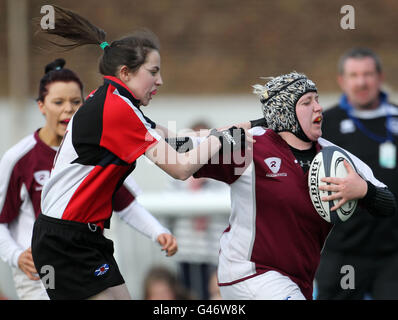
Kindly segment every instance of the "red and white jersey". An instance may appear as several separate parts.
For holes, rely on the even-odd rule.
[[[118,79],[107,75],[104,79],[104,84],[95,91],[75,114],[69,122],[65,136],[54,162],[54,166],[49,180],[43,188],[41,205],[43,214],[56,218],[86,223],[94,223],[103,228],[105,221],[111,217],[115,192],[135,167],[135,161],[149,148],[161,139],[153,127],[154,123],[144,116],[138,106],[138,101],[130,90]]]
[[[42,142],[37,132],[26,137],[7,151],[0,161],[0,258],[11,266],[16,268],[19,255],[25,250],[30,247],[33,227],[34,222],[41,211],[40,206],[40,200],[43,186],[49,178],[53,164],[56,150]],[[136,197],[141,191],[133,178],[129,175],[113,197],[113,209],[126,223],[154,241],[155,241],[160,233],[171,233],[165,228],[144,208],[136,201]]]
[[[213,158],[196,173],[194,177],[208,177],[228,183],[231,189],[231,213],[228,227],[223,234],[220,240],[220,251],[218,273],[218,279],[221,286],[230,285],[266,272],[273,270],[290,277],[298,285],[307,299],[311,299],[314,275],[319,263],[321,250],[332,225],[321,218],[315,210],[309,197],[308,184],[308,174],[303,171],[288,145],[278,134],[271,130],[256,127],[250,131],[255,137],[256,142],[253,146],[253,158],[244,165],[243,169],[237,170],[240,166],[235,163],[225,164],[220,156],[218,165]],[[357,167],[367,173],[367,180],[375,181],[370,169],[356,157],[352,159]],[[318,152],[323,145],[332,144],[320,138],[316,146]]]

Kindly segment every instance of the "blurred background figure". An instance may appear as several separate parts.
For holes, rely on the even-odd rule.
[[[165,266],[159,265],[153,265],[148,271],[145,277],[143,284],[143,300],[191,300],[195,297],[189,293],[179,281],[176,275],[170,269]]]
[[[172,227],[173,232],[177,239],[179,244],[179,250],[175,257],[178,263],[178,275],[184,286],[196,294],[199,299],[206,300],[210,298],[208,289],[208,285],[212,274],[216,268],[218,263],[219,239],[228,225],[228,215],[218,215],[207,212],[202,215],[181,217],[174,219]],[[229,192],[227,186],[220,182],[209,179],[195,179],[191,177],[185,181],[171,180],[171,187],[177,191],[183,191],[202,196],[204,201],[206,201],[206,192],[216,193],[221,192]],[[206,121],[198,120],[192,124],[190,128],[194,131],[198,131],[211,128]]]
[[[343,93],[338,104],[324,112],[323,137],[353,153],[371,167],[376,178],[382,180],[397,197],[398,193],[397,149],[398,143],[398,107],[390,102],[387,93],[381,89],[384,77],[379,57],[368,48],[355,48],[346,52],[340,59],[338,66],[338,82]],[[398,299],[398,215],[381,219],[371,215],[364,209],[359,207],[350,219],[343,223],[335,225],[324,247],[316,278],[318,294],[318,299],[362,299],[366,298],[381,299]],[[341,270],[344,265],[349,265],[354,268],[355,276],[355,288],[349,289],[343,289],[340,284],[342,276]]]
[[[41,211],[40,207],[41,193],[44,184],[49,177],[56,153],[65,133],[67,125],[73,115],[83,103],[83,86],[78,76],[71,70],[64,68],[65,60],[57,59],[45,67],[45,73],[40,82],[37,102],[39,110],[45,118],[45,125],[23,139],[7,151],[1,159],[0,167],[0,256],[2,260],[8,263],[12,270],[16,291],[20,299],[47,300],[48,296],[40,279],[32,259],[31,246],[32,231],[34,222]]]

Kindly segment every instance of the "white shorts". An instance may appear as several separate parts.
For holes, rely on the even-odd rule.
[[[47,293],[41,280],[33,280],[29,279],[27,275],[23,271],[18,268],[12,268],[12,271],[16,292],[20,300],[49,300]]]
[[[220,286],[220,292],[223,299],[228,300],[306,300],[298,285],[292,281],[289,277],[283,275],[275,271],[269,271],[262,274],[234,284],[226,286]]]

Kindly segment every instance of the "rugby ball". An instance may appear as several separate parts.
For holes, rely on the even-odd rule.
[[[353,200],[349,201],[339,208],[331,212],[331,208],[338,203],[338,199],[329,201],[321,201],[322,198],[333,193],[328,191],[319,190],[318,186],[328,184],[320,180],[324,177],[334,177],[343,178],[348,174],[343,162],[345,159],[356,170],[354,163],[346,152],[337,146],[328,146],[330,147],[325,147],[316,155],[311,163],[308,174],[308,178],[309,194],[315,209],[321,217],[330,223],[336,223],[348,220],[354,212],[357,206],[358,200]]]

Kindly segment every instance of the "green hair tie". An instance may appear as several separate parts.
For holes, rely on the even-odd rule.
[[[106,47],[109,46],[109,43],[105,41],[101,43],[100,46],[104,51]]]

